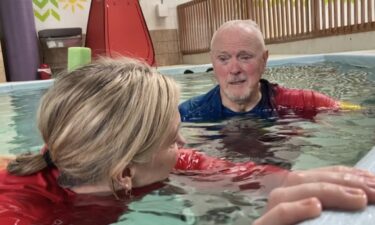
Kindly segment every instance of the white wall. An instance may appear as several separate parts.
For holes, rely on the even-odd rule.
[[[36,27],[37,31],[44,29],[64,28],[75,27],[81,27],[83,33],[86,33],[86,30],[91,0],[83,1],[54,1],[48,0],[46,1],[35,1],[37,2],[42,2],[37,5],[34,1],[33,6],[34,10]],[[57,5],[53,4],[57,2]]]
[[[47,0],[45,4],[33,4],[35,12],[40,15],[35,17],[36,27],[38,31],[44,29],[75,27],[81,27],[83,32],[86,33],[86,28],[91,0],[81,1],[55,1]],[[177,18],[177,13],[176,6],[192,0],[139,0],[147,25],[149,30],[172,29],[177,29],[178,25]],[[157,13],[157,5],[159,4],[167,10],[167,17],[159,17]],[[59,6],[54,5],[53,2],[57,2]]]
[[[305,54],[328,53],[341,52],[350,51],[371,50],[375,49],[375,42],[373,41],[375,37],[375,31],[368,32],[363,32],[344,35],[338,35],[326,37],[310,39],[303,40],[285,43],[279,44],[272,44],[266,46],[269,50],[270,54]]]
[[[145,19],[149,30],[175,29],[177,29],[178,25],[177,16],[177,5],[187,2],[192,1],[190,0],[139,0]],[[168,16],[166,17],[159,17],[157,13],[157,7],[158,3],[162,5],[162,7],[166,7],[168,11]],[[162,4],[160,3],[163,2]]]

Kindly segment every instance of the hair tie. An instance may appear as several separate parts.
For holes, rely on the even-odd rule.
[[[53,167],[55,166],[52,160],[50,155],[50,151],[48,149],[43,153],[43,157],[48,167]]]

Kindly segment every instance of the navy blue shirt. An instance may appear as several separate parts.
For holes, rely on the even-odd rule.
[[[268,118],[274,116],[273,97],[273,84],[269,83],[267,80],[261,79],[261,90],[262,96],[260,101],[254,108],[247,112],[235,112],[225,107],[222,103],[220,95],[220,86],[218,85],[208,92],[208,93],[194,97],[184,102],[179,105],[179,110],[182,122],[192,122],[215,121],[220,120],[231,117],[250,114],[264,118]]]

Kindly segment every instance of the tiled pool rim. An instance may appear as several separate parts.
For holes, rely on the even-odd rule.
[[[283,65],[288,64],[308,64],[327,61],[330,62],[340,62],[345,63],[356,66],[370,68],[375,68],[375,54],[368,54],[364,55],[358,54],[323,54],[321,55],[293,56],[285,58],[277,59],[269,59],[267,65],[271,67]],[[38,81],[14,82],[0,83],[0,93],[7,92],[14,90],[36,89],[50,86],[53,80],[36,80]],[[160,73],[168,75],[183,74],[187,69],[195,73],[199,73],[206,72],[208,68],[212,68],[212,64],[203,64],[201,65],[183,65],[171,67],[161,67],[157,69]]]
[[[291,64],[308,64],[328,61],[329,62],[340,62],[355,66],[369,68],[375,68],[375,54],[347,54],[328,54],[316,55],[294,56],[278,59],[270,59],[266,65],[270,67]],[[375,220],[375,205],[370,205],[366,210],[358,212],[350,212],[328,211],[323,212],[319,218],[301,223],[299,225],[321,225],[326,224],[333,225],[348,225],[346,224],[356,225],[373,224]],[[41,81],[11,82],[0,84],[0,93],[9,92],[16,90],[36,89],[49,87],[53,82],[53,80],[39,80]],[[203,64],[201,65],[194,65],[159,68],[157,69],[160,73],[168,75],[183,74],[187,69],[195,73],[199,73],[206,72],[208,68],[212,68],[212,64]],[[375,173],[375,145],[367,155],[362,158],[356,165],[356,167],[366,169]]]

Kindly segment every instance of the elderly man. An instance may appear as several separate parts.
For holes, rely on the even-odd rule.
[[[219,84],[207,93],[188,100],[179,106],[182,121],[196,121],[217,120],[239,115],[250,114],[263,117],[275,116],[292,111],[305,117],[310,117],[316,114],[319,109],[337,109],[341,106],[339,102],[325,95],[309,90],[305,90],[289,89],[269,82],[261,78],[265,70],[268,57],[268,51],[265,47],[263,36],[257,24],[250,20],[235,20],[224,23],[214,34],[211,43],[211,50],[210,55],[214,70],[215,76]]]

